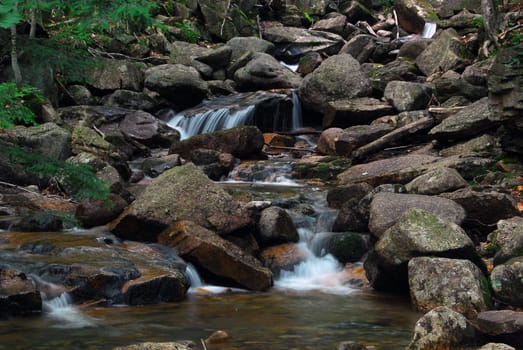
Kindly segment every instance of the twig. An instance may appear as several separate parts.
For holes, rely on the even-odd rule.
[[[225,23],[228,17],[228,13],[231,5],[231,0],[228,0],[227,6],[225,10],[224,17],[224,18],[220,27],[220,36],[223,36],[223,32]]]
[[[295,151],[311,152],[315,152],[314,149],[308,148],[291,147],[279,146],[275,146],[265,143],[266,146],[270,148],[286,150]]]
[[[68,202],[77,203],[76,201],[71,198],[70,199],[66,199],[61,196],[55,195],[45,195],[41,193],[27,189],[27,188],[14,184],[8,182],[0,181],[0,185],[11,187],[23,191],[36,195],[47,198],[58,198]]]
[[[515,26],[507,29],[497,35],[498,38],[500,39],[504,39],[507,34],[512,31],[516,30],[520,28],[523,28],[523,24],[519,24]]]
[[[202,344],[204,350],[207,350],[207,347],[204,340],[201,338],[200,340]]]
[[[400,35],[400,30],[397,14],[395,10],[393,10],[394,19],[396,24],[397,29],[396,38],[397,39],[399,39]]]
[[[92,127],[104,140],[105,138],[105,134],[93,124]]]
[[[138,58],[119,53],[109,52],[104,51],[90,47],[89,46],[88,51],[91,55],[96,56],[108,57],[112,59],[121,58],[130,60],[143,62],[147,62],[155,60],[160,60],[163,58],[154,56],[150,56],[143,58]],[[167,59],[164,60],[167,61]]]
[[[258,34],[260,39],[262,39],[262,31],[260,18],[259,13],[256,17],[258,30]]]

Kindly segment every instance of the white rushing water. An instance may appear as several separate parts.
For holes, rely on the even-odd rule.
[[[46,315],[47,316],[57,322],[53,327],[62,328],[77,328],[92,327],[96,325],[94,319],[82,313],[77,306],[73,305],[70,295],[65,292],[54,298],[43,301],[43,310]]]

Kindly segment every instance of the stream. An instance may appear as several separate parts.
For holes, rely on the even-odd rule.
[[[274,287],[266,292],[252,292],[205,284],[191,264],[186,272],[192,284],[186,299],[180,302],[141,306],[118,305],[110,307],[72,305],[66,293],[58,293],[52,298],[44,295],[44,310],[41,316],[23,317],[0,321],[0,349],[105,349],[143,342],[163,342],[189,340],[196,344],[196,349],[201,348],[200,340],[221,329],[231,336],[226,343],[208,346],[209,349],[277,350],[300,349],[335,349],[341,341],[358,341],[381,350],[403,349],[410,341],[414,325],[421,315],[411,310],[408,298],[380,293],[352,285],[342,265],[332,255],[316,256],[310,251],[312,238],[317,232],[329,232],[337,212],[326,207],[326,190],[306,186],[288,177],[292,160],[268,161],[255,163],[258,170],[253,177],[246,178],[233,171],[233,178],[223,183],[226,188],[252,191],[258,200],[270,200],[275,205],[298,201],[313,208],[314,215],[288,210],[300,234],[300,244],[307,252],[307,259],[289,271],[282,271],[275,279]],[[214,118],[214,124],[202,119],[191,130],[180,115],[174,116],[171,122],[173,126],[185,128],[184,136],[205,131],[212,127],[230,127],[223,123],[225,112],[220,109],[201,118]],[[234,111],[237,121],[246,122],[251,110]],[[302,120],[295,107],[292,118],[292,128],[301,127]],[[51,291],[54,287],[45,281],[38,281],[39,285],[45,284]]]

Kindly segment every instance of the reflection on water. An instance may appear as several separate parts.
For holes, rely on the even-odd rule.
[[[217,330],[225,330],[230,336],[230,340],[215,349],[230,349],[234,347],[245,350],[272,349],[333,349],[338,342],[350,340],[360,341],[368,345],[375,345],[379,349],[402,349],[408,344],[414,324],[420,315],[410,311],[408,301],[391,296],[355,292],[348,296],[323,294],[317,292],[275,291],[268,293],[254,293],[207,295],[189,295],[185,302],[139,307],[95,308],[83,310],[84,315],[95,322],[89,327],[63,330],[55,327],[64,322],[47,315],[42,317],[20,318],[3,323],[0,329],[0,349],[110,349],[116,346],[148,341],[157,342],[184,340],[191,340],[197,343],[196,349],[200,348],[199,341]]]

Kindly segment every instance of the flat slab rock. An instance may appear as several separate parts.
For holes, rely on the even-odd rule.
[[[486,334],[515,347],[519,349],[523,348],[523,312],[519,312],[510,310],[498,310],[494,311],[486,311],[478,313],[477,324],[480,331]]]

